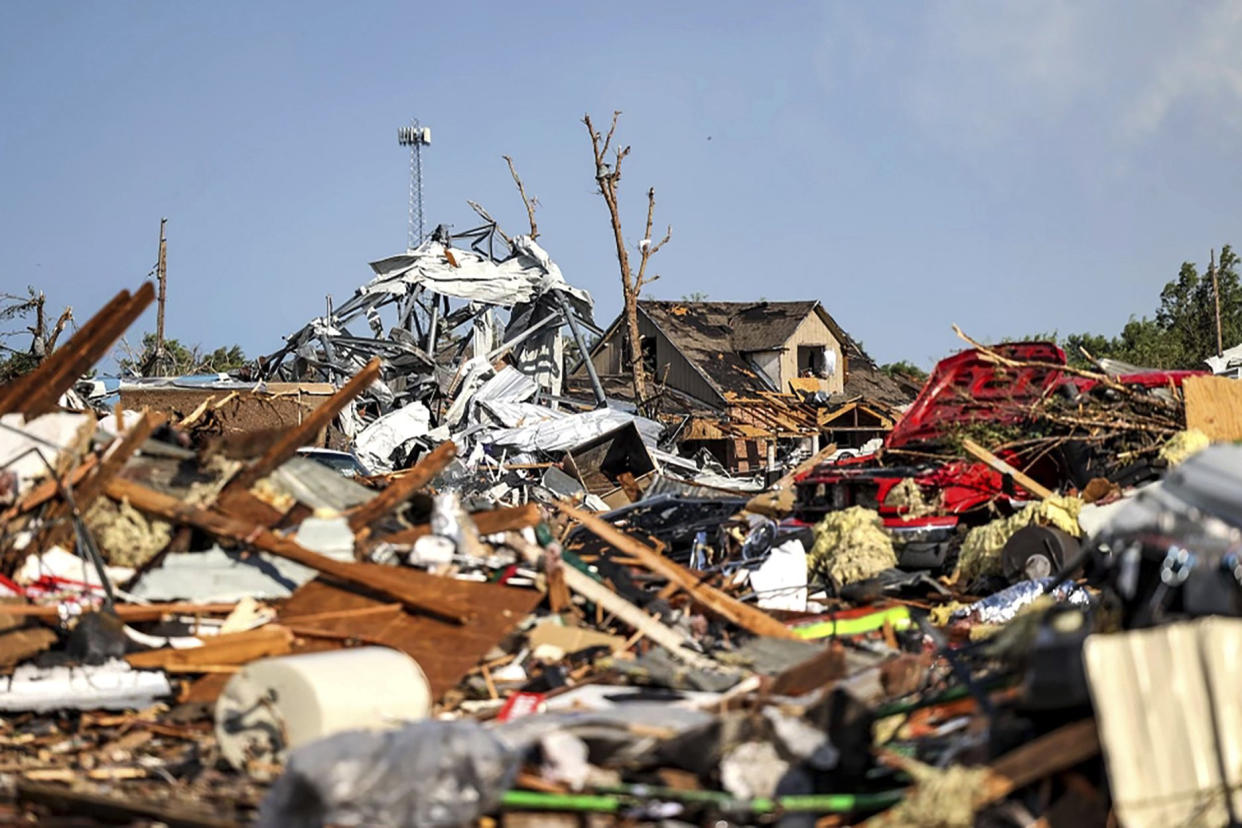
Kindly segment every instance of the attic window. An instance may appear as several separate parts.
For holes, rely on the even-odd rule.
[[[800,345],[797,352],[798,368],[798,377],[815,377],[826,379],[832,376],[836,369],[836,353],[822,345]]]
[[[657,344],[654,336],[640,336],[640,345],[644,369],[651,375],[655,374],[657,367]]]
[[[640,336],[640,345],[643,365],[649,374],[654,375],[657,367],[657,344],[654,336]],[[628,337],[624,337],[622,341],[625,360],[628,364],[633,364],[633,360]]]

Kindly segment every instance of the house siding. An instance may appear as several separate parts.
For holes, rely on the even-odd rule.
[[[789,392],[789,380],[798,376],[798,347],[817,345],[826,347],[834,352],[836,357],[836,370],[833,376],[821,383],[821,390],[831,393],[842,392],[844,383],[845,363],[842,347],[818,313],[811,312],[799,325],[785,344],[785,348],[780,361],[780,391]]]
[[[723,403],[723,399],[674,345],[641,311],[638,320],[641,337],[654,336],[656,341],[656,371],[653,379],[706,402],[717,404]],[[595,353],[592,361],[600,375],[613,376],[631,375],[631,367],[625,360],[625,325],[619,325]],[[581,370],[574,375],[580,376],[586,373]]]

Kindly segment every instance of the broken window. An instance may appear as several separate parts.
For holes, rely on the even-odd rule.
[[[657,368],[657,344],[654,336],[640,336],[640,347],[644,369],[648,372],[648,376],[654,376]]]
[[[816,377],[825,379],[831,377],[836,371],[836,353],[826,346],[820,345],[799,345],[798,350],[798,376],[803,377]]]

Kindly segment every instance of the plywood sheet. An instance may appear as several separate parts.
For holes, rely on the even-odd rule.
[[[376,598],[318,579],[307,584],[294,593],[281,610],[281,618],[298,628],[311,627],[333,633],[360,635],[369,641],[403,651],[416,660],[428,678],[435,699],[455,685],[543,599],[538,591],[495,584],[455,580],[408,568],[365,564],[359,566],[383,571],[387,577],[399,580],[411,590],[423,590],[445,604],[473,614],[471,620],[464,626],[408,613],[367,615],[299,623],[296,616],[381,606],[391,603],[391,599]]]
[[[1187,429],[1200,429],[1214,442],[1232,442],[1242,440],[1242,381],[1222,377],[1208,376],[1188,377],[1183,384],[1185,399]]]

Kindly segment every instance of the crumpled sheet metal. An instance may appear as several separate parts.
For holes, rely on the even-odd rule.
[[[582,317],[591,322],[592,302],[588,292],[568,285],[558,267],[541,247],[527,236],[518,236],[513,241],[517,254],[497,264],[474,251],[451,248],[450,253],[457,266],[453,266],[445,254],[447,247],[429,239],[414,250],[370,263],[377,276],[358,291],[359,296],[383,292],[403,297],[419,285],[441,296],[508,307],[518,303],[528,302],[552,289],[563,291]]]
[[[985,624],[1002,624],[1011,621],[1024,608],[1047,593],[1057,602],[1083,607],[1091,605],[1091,594],[1082,587],[1067,581],[1047,592],[1046,588],[1053,582],[1052,578],[1020,582],[972,604],[957,610],[950,616],[951,620],[970,620]]]
[[[393,467],[393,456],[398,450],[412,441],[427,434],[430,427],[431,413],[421,402],[414,402],[378,418],[367,426],[356,436],[354,444],[355,453],[371,471],[391,471]]]
[[[623,411],[612,409],[601,409],[571,414],[529,404],[492,401],[483,401],[482,406],[502,423],[520,423],[515,427],[496,430],[482,437],[483,443],[525,451],[563,451],[633,421],[646,444],[654,446],[663,428],[661,424]]]

